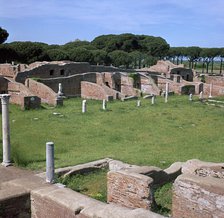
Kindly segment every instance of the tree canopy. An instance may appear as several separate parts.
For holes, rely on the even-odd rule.
[[[0,44],[4,43],[7,39],[9,35],[9,33],[7,32],[8,31],[0,27]]]
[[[54,61],[69,60],[79,62],[87,62],[94,64],[108,65],[112,64],[117,67],[130,68],[140,68],[153,65],[160,59],[167,59],[177,64],[189,61],[189,68],[194,68],[199,61],[202,63],[202,68],[204,71],[205,65],[208,73],[208,66],[211,64],[213,71],[213,61],[219,59],[220,61],[220,72],[222,72],[224,56],[224,48],[201,48],[197,46],[183,47],[172,47],[161,37],[157,37],[146,35],[137,35],[129,33],[126,33],[118,35],[115,34],[103,35],[97,37],[90,42],[85,40],[83,41],[77,39],[62,45],[53,44],[52,46],[42,42],[18,41],[8,43],[4,43],[8,36],[8,32],[0,27],[0,63],[10,62],[13,61],[19,63],[31,63],[37,61]]]

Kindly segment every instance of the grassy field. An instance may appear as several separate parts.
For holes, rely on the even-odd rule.
[[[155,105],[151,105],[150,100],[142,99],[142,107],[136,108],[136,101],[122,102],[119,101],[109,102],[107,111],[101,110],[102,101],[89,100],[87,103],[87,113],[81,114],[81,99],[74,99],[64,100],[64,107],[53,108],[44,105],[42,109],[26,111],[21,111],[20,108],[14,105],[10,105],[11,148],[13,161],[20,166],[37,170],[44,170],[45,166],[45,143],[52,140],[55,144],[55,168],[87,162],[107,157],[138,165],[152,165],[164,168],[176,161],[185,161],[189,159],[196,158],[207,161],[223,162],[224,144],[224,109],[219,107],[209,106],[201,103],[196,100],[192,102],[188,102],[188,96],[171,96],[167,104],[162,97],[157,97]],[[2,146],[0,146],[0,162],[2,157]],[[53,113],[61,113],[56,115]]]

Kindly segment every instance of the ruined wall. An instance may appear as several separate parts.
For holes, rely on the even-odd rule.
[[[7,189],[2,191],[0,189],[0,217],[5,218],[11,218],[18,217],[29,218],[31,217],[30,208],[30,194],[21,190],[22,191],[19,191],[15,189],[12,188],[11,190]],[[14,193],[11,192],[15,191],[14,192]]]
[[[213,97],[216,96],[223,96],[224,94],[224,86],[216,85],[212,84],[211,94]],[[204,83],[204,95],[205,95],[209,96],[210,94],[210,84]]]
[[[184,80],[188,81],[193,82],[193,75],[194,77],[193,72],[191,69],[182,68],[178,67],[179,68],[174,68],[170,70],[170,73],[171,75],[174,74],[180,75]]]
[[[203,218],[218,217],[223,217],[224,211],[224,191],[223,180],[217,178],[205,177],[196,176],[196,175],[185,174],[178,177],[174,184],[172,204],[172,218],[192,218],[199,217]]]
[[[26,86],[20,83],[18,83],[12,80],[9,80],[8,83],[8,94],[10,94],[11,95],[10,100],[10,102],[16,104],[21,105],[22,108],[24,108],[24,97],[29,96],[35,96]]]
[[[130,77],[126,75],[121,75],[121,93],[126,96],[134,96],[138,95],[137,90],[133,88],[133,79]]]
[[[205,76],[205,79],[206,83],[215,85],[224,87],[224,77],[222,76]]]
[[[104,84],[108,86],[109,87],[114,89],[115,87],[115,82],[113,77],[114,77],[112,73],[105,72],[104,74],[103,72],[103,78]]]
[[[150,67],[149,70],[150,71],[159,72],[165,74],[167,74],[170,70],[171,69],[176,67],[179,65],[176,65],[169,61],[163,61],[159,60],[161,61],[157,61],[157,64]]]
[[[27,79],[25,82],[26,87],[35,95],[41,98],[42,102],[45,103],[52,105],[56,105],[57,92],[56,94],[52,89],[45,85],[41,83],[31,79]]]
[[[125,72],[127,71],[116,67],[111,66],[95,65],[91,65],[90,71],[93,72]]]
[[[107,99],[107,94],[103,88],[103,87],[97,84],[83,81],[81,83],[81,96],[82,98],[93,99],[100,100]]]
[[[7,93],[8,89],[8,82],[5,78],[0,76],[0,94],[3,94]]]
[[[58,84],[61,83],[62,85],[62,92],[63,92],[65,96],[77,97],[81,96],[81,81],[86,81],[94,83],[96,83],[96,73],[83,73],[85,74],[72,75],[72,76],[56,78],[52,79],[44,79],[38,80],[42,83],[49,87],[55,92],[57,93],[58,91]]]
[[[150,94],[159,95],[160,93],[160,91],[158,87],[157,86],[158,81],[157,77],[153,76],[155,77],[153,77],[142,75],[140,73],[140,81],[141,91],[146,94]]]
[[[8,77],[14,77],[15,75],[18,71],[18,65],[4,64],[0,64],[0,75],[2,75]]]
[[[110,171],[107,175],[107,201],[110,203],[114,203],[123,206],[131,208],[143,208],[149,210],[151,209],[153,202],[153,196],[150,185],[151,187],[154,180],[149,177],[135,173],[133,173],[122,171]]]
[[[198,95],[202,90],[203,92],[203,83],[199,82],[189,82],[182,79],[179,79],[181,80],[177,82],[172,80],[161,77],[158,77],[158,87],[161,91],[165,91],[166,84],[168,81],[169,85],[169,91],[177,94],[181,94],[182,92],[182,88],[183,90],[185,86],[194,86],[195,93],[192,93]],[[174,76],[173,78],[175,78]]]
[[[91,99],[102,100],[104,99],[109,100],[108,97],[111,99],[109,96],[113,96],[113,100],[114,99],[118,98],[119,94],[118,92],[104,85],[99,85],[97,84],[84,81],[82,81],[81,84],[81,97],[84,98]]]
[[[51,63],[46,63],[42,65],[36,65],[38,66],[32,69],[28,69],[25,71],[17,73],[15,80],[19,82],[24,83],[27,78],[50,78],[65,77],[69,76],[83,73],[90,72],[90,65],[87,63],[81,63],[83,62],[75,63],[76,62],[69,63],[65,63],[61,64],[53,63],[49,62]]]

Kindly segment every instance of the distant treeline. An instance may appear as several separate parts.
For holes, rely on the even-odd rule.
[[[200,61],[202,64],[201,68],[208,70],[210,64],[213,72],[213,64],[214,60],[220,60],[220,71],[221,73],[224,54],[224,48],[202,48],[194,46],[192,47],[170,47],[166,40],[160,37],[157,37],[145,35],[124,34],[116,35],[112,34],[108,35],[103,35],[96,37],[92,42],[77,40],[61,45],[49,45],[45,43],[27,41],[23,42],[17,41],[9,43],[4,43],[8,37],[7,32],[0,27],[0,63],[12,62],[13,61],[17,63],[26,63],[28,64],[37,61],[52,61],[69,60],[79,62],[88,62],[91,64],[113,65],[118,67],[129,68],[138,68],[147,67],[155,64],[157,60],[162,59],[170,60],[177,64],[182,63],[187,60],[189,64],[189,68],[194,68],[196,64]]]

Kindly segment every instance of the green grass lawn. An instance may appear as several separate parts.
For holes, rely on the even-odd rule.
[[[87,113],[81,114],[81,98],[65,100],[63,107],[54,108],[44,105],[44,109],[25,111],[21,111],[19,107],[14,105],[10,105],[11,148],[13,161],[17,164],[27,168],[39,170],[44,170],[45,166],[45,143],[52,140],[55,144],[55,168],[79,164],[107,157],[124,161],[131,164],[144,165],[152,165],[164,168],[177,161],[185,161],[189,159],[197,158],[206,161],[223,162],[224,144],[224,109],[217,107],[205,105],[197,101],[191,102],[188,101],[188,96],[171,96],[167,104],[162,97],[156,97],[156,105],[151,105],[150,99],[142,99],[142,107],[136,108],[136,101],[131,101],[123,102],[117,101],[109,102],[107,111],[101,111],[102,101],[87,100]],[[2,161],[2,144],[0,147],[0,161]],[[60,115],[53,115],[54,112],[60,113]]]

